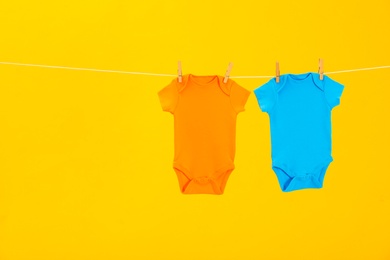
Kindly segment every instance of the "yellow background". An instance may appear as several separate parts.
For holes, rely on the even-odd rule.
[[[249,98],[245,111],[239,115],[237,129],[236,167],[228,182],[224,195],[181,195],[173,168],[173,117],[161,110],[156,92],[169,83],[173,78],[0,65],[0,260],[33,259],[190,259],[390,259],[389,93],[389,69],[329,75],[346,86],[339,106],[333,112],[333,162],[327,172],[323,189],[282,193],[271,167],[269,125],[268,116],[260,111],[253,93]],[[184,72],[198,75],[223,74],[229,61],[235,62],[232,75],[274,75],[274,61],[280,60],[282,73],[302,73],[317,70],[318,57],[324,58],[326,71],[390,65],[389,41],[390,5],[389,0],[353,1],[100,1],[4,1],[0,1],[0,61],[176,74],[177,60],[182,60]],[[238,83],[249,90],[254,90],[268,79],[236,79]]]

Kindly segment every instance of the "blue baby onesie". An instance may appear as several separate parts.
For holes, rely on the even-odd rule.
[[[276,175],[281,188],[284,192],[310,188],[322,188],[325,173],[329,165],[333,160],[331,153],[331,110],[340,103],[340,99],[344,86],[326,76],[321,81],[318,73],[306,73],[304,74],[287,74],[280,76],[280,82],[276,83],[275,77],[254,91],[261,110],[268,113],[270,119],[272,168]]]

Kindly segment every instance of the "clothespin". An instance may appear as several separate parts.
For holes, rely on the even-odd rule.
[[[323,80],[324,70],[323,59],[320,58],[319,61],[319,68],[318,72],[320,75],[320,80]]]
[[[277,60],[276,65],[276,82],[279,83],[280,81],[280,72],[279,63]]]
[[[178,82],[181,83],[182,81],[182,68],[181,61],[178,61]]]
[[[226,71],[225,76],[223,82],[226,83],[227,83],[228,80],[230,76],[230,74],[233,64],[234,63],[230,62]]]

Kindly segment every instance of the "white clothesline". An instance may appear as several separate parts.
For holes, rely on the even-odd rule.
[[[18,63],[12,62],[0,62],[0,64],[5,65],[23,66],[32,67],[50,68],[59,69],[73,70],[84,71],[104,72],[111,73],[128,74],[137,75],[156,76],[165,77],[177,77],[177,74],[162,74],[156,73],[140,72],[136,72],[116,70],[95,69],[93,68],[82,68],[62,66],[35,64]],[[376,66],[378,67],[360,68],[359,69],[343,70],[330,72],[326,72],[323,74],[334,74],[351,72],[382,69],[390,68],[390,66]],[[272,76],[230,76],[230,78],[271,78],[275,77],[274,75]]]

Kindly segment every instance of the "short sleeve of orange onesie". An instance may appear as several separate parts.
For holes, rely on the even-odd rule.
[[[236,126],[236,119],[238,114],[245,110],[245,105],[249,96],[250,92],[230,79],[224,84],[222,76],[197,76],[190,74],[184,75],[181,84],[176,79],[157,93],[163,110],[171,113],[174,117],[174,153],[173,168],[177,176],[182,194],[223,194],[229,176],[234,169]]]
[[[178,100],[179,93],[177,87],[177,86],[173,80],[170,84],[161,90],[160,90],[158,94],[163,111],[165,111],[169,112],[173,114],[175,108]]]

